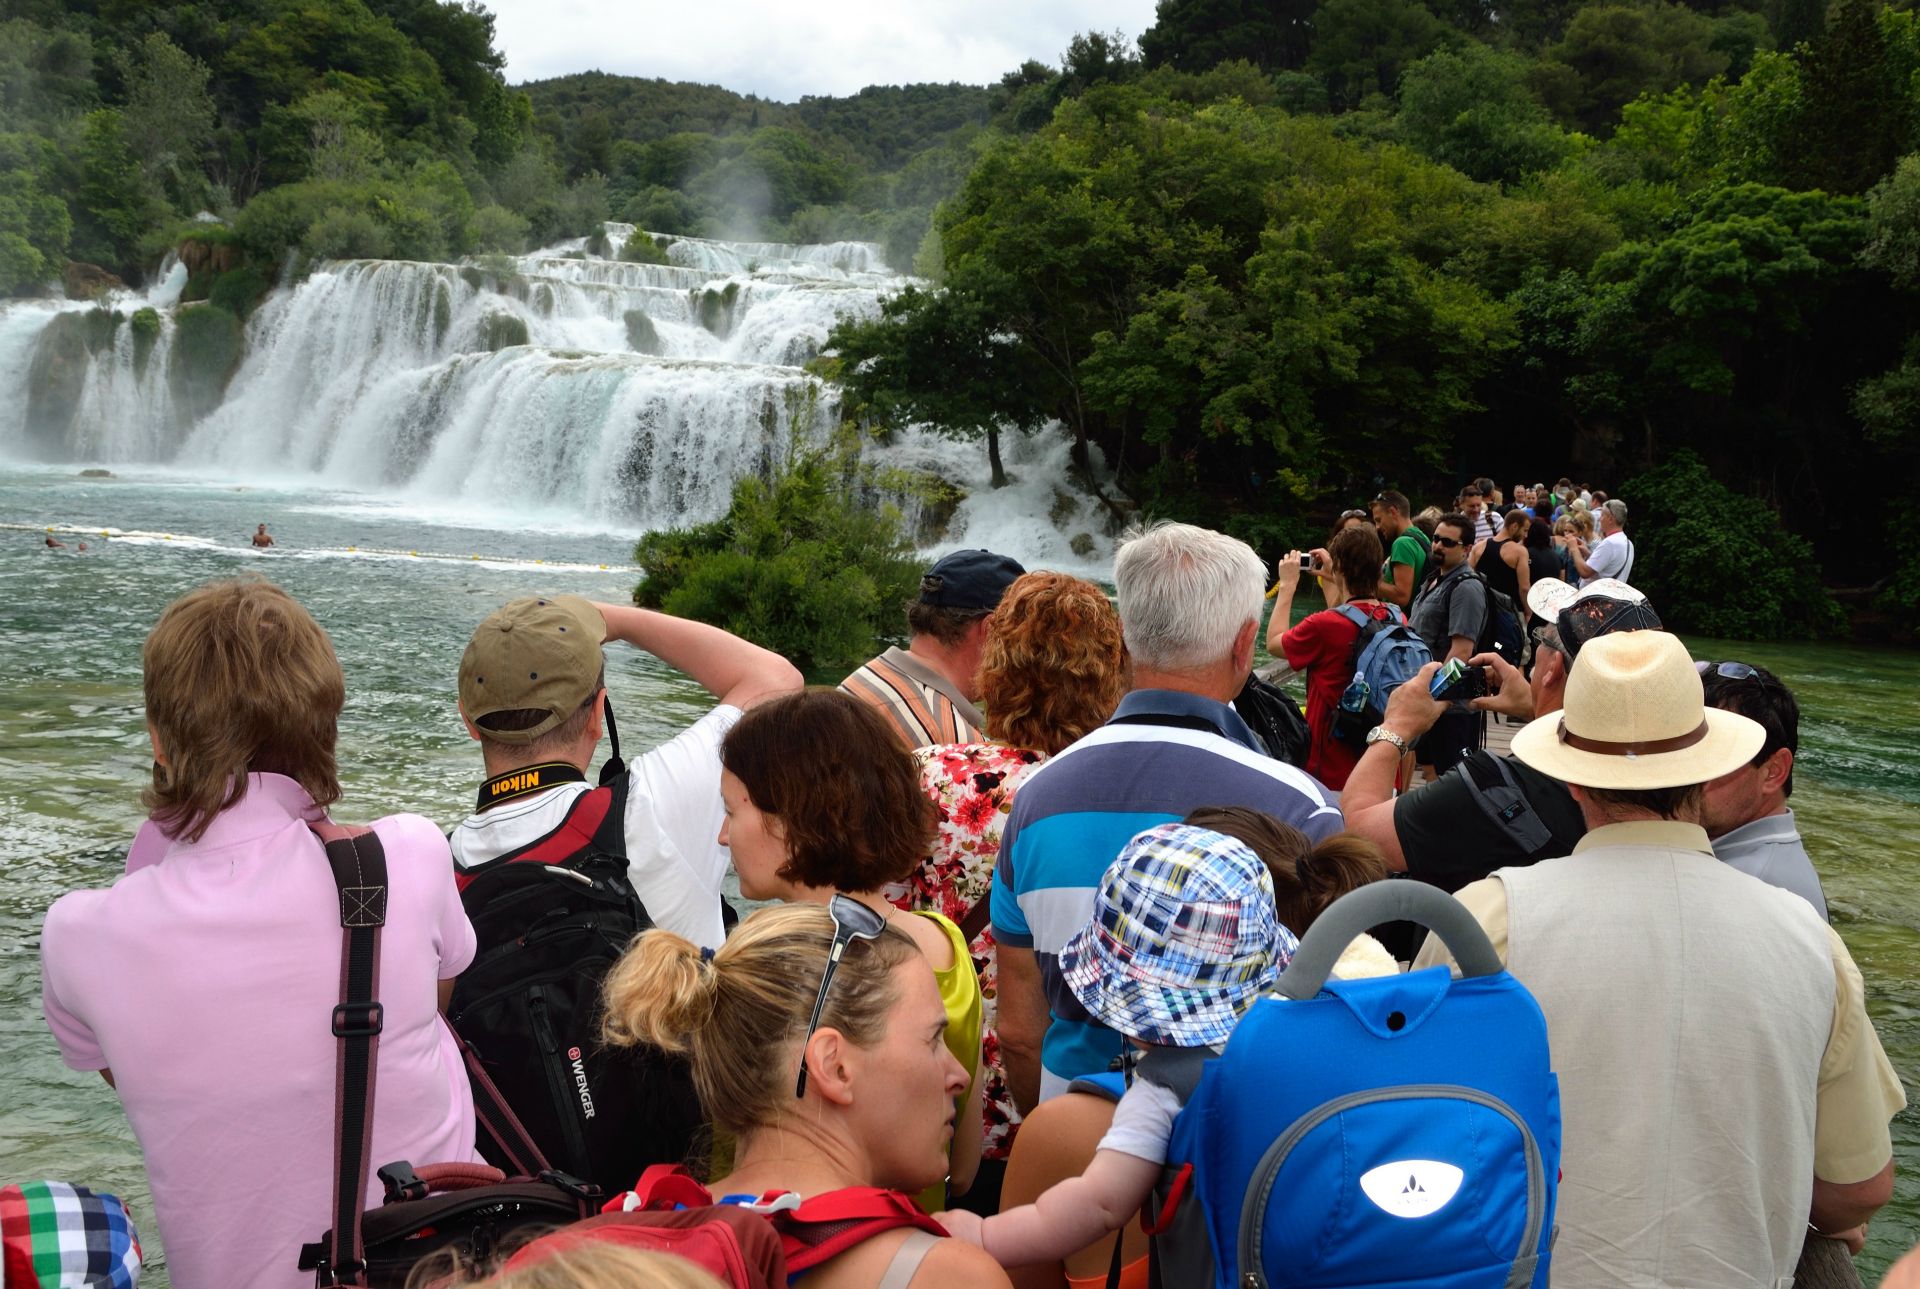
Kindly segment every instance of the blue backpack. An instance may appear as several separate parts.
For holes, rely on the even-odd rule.
[[[1221,1055],[1206,1065],[1172,1132],[1167,1191],[1189,1180],[1204,1220],[1216,1289],[1394,1286],[1437,1289],[1544,1289],[1548,1282],[1561,1141],[1558,1084],[1551,1067],[1544,1015],[1528,991],[1503,968],[1481,929],[1453,897],[1418,882],[1387,880],[1342,897],[1316,920],[1271,997],[1258,1000],[1239,1023]],[[1328,980],[1329,971],[1349,942],[1366,928],[1397,919],[1417,920],[1441,935],[1466,974],[1458,981],[1443,967],[1376,979]],[[1169,1262],[1192,1268],[1189,1256],[1170,1256]],[[1204,1271],[1177,1283],[1207,1283]]]
[[[1348,604],[1335,609],[1361,629],[1353,649],[1353,675],[1336,708],[1331,732],[1334,737],[1353,746],[1363,746],[1367,733],[1381,722],[1389,695],[1401,684],[1413,678],[1433,658],[1426,644],[1411,630],[1397,606],[1388,605],[1388,619],[1379,620]]]

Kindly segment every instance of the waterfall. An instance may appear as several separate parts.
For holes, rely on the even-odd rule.
[[[569,240],[526,255],[441,264],[389,261],[326,262],[268,293],[237,336],[181,301],[188,271],[170,255],[146,292],[120,292],[94,303],[61,300],[0,303],[0,459],[173,467],[193,476],[377,494],[424,513],[506,524],[530,516],[624,532],[707,521],[723,514],[736,479],[769,468],[797,442],[819,441],[839,420],[834,392],[803,371],[841,318],[876,318],[882,301],[911,280],[893,273],[869,243],[796,245],[657,236],[666,264],[615,259],[635,228],[610,222],[600,237]],[[868,449],[885,464],[945,480],[963,496],[923,508],[909,489],[902,499],[922,538],[937,545],[990,545],[1044,566],[1103,573],[1109,523],[1097,504],[1070,487],[1064,436],[1006,437],[1011,488],[990,490],[984,451],[916,429]]]

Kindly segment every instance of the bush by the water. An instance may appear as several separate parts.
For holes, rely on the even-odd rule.
[[[1782,528],[1778,514],[1762,501],[1736,493],[1716,479],[1698,455],[1682,450],[1656,468],[1623,483],[1619,494],[1628,501],[1630,535],[1635,543],[1634,584],[1650,597],[1668,629],[1738,639],[1808,639],[1846,634],[1848,622],[1838,604],[1824,588],[1808,541]]]
[[[711,524],[646,534],[637,545],[634,558],[646,573],[634,593],[635,604],[717,625],[785,655],[811,677],[833,678],[870,657],[878,640],[902,633],[902,605],[916,589],[920,568],[897,511],[888,505],[875,510],[863,504],[853,460],[847,455],[811,449],[799,451],[768,480],[750,477],[736,484],[727,516]]]
[[[620,250],[620,259],[629,262],[659,264],[670,263],[666,251],[652,235],[637,228],[626,240]]]

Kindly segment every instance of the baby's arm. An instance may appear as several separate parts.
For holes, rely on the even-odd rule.
[[[1003,1266],[1012,1267],[1057,1260],[1122,1227],[1143,1206],[1163,1166],[1117,1150],[1100,1149],[1083,1175],[1058,1182],[1032,1203],[981,1220],[960,1212],[940,1215],[952,1235],[977,1243]]]

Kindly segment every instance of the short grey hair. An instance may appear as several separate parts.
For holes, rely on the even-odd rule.
[[[1246,543],[1221,533],[1191,525],[1162,521],[1124,534],[1116,554],[1114,576],[1124,639],[1133,661],[1152,670],[1189,671],[1213,665],[1230,655],[1236,636],[1249,621],[1258,622],[1264,601],[1266,570],[1263,561]]]
[[[1603,504],[1602,508],[1615,524],[1618,527],[1624,528],[1628,512],[1626,504],[1618,498],[1611,498]]]

